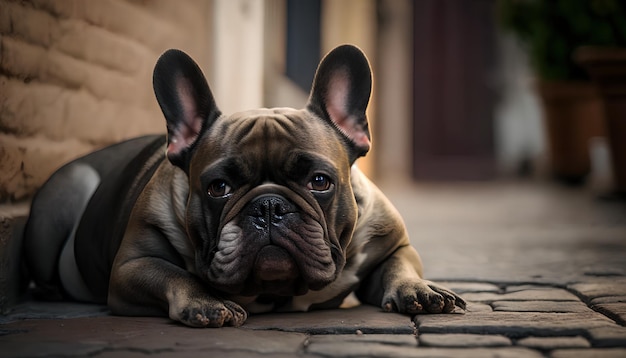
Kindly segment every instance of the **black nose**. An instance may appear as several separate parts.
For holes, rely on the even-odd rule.
[[[273,194],[265,194],[253,199],[250,204],[248,214],[256,225],[262,228],[267,228],[271,225],[280,223],[284,218],[287,215],[294,212],[294,205],[285,198],[279,195]]]

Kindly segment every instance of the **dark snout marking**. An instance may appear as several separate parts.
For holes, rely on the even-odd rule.
[[[272,225],[281,225],[285,216],[296,211],[295,205],[282,196],[275,194],[264,194],[252,200],[247,213],[246,214],[251,218],[253,223],[258,229],[265,230],[271,230]]]
[[[295,205],[281,195],[275,194],[263,194],[252,200],[247,214],[250,218],[253,225],[259,230],[267,234],[268,244],[259,251],[257,257],[254,270],[256,278],[265,281],[274,281],[295,279],[298,275],[298,271],[297,266],[290,254],[284,249],[275,245],[272,241],[272,228],[281,225],[290,225],[283,220],[287,214],[295,213],[296,209]]]

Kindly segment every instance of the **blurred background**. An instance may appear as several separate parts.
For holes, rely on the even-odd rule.
[[[516,177],[598,187],[605,191],[625,190],[626,108],[619,100],[626,97],[626,54],[618,47],[626,45],[626,4],[617,0],[470,0],[97,0],[0,0],[0,204],[28,199],[54,170],[73,158],[116,141],[148,133],[165,133],[165,123],[152,92],[151,73],[158,56],[168,48],[180,48],[192,56],[204,71],[220,108],[226,113],[259,107],[304,107],[317,63],[324,54],[339,44],[354,43],[366,53],[374,70],[374,89],[368,115],[373,129],[373,151],[358,164],[374,181],[431,182],[488,181]]]

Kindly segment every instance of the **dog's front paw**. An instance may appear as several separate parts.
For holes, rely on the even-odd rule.
[[[384,295],[382,303],[382,308],[386,311],[391,312],[393,311],[406,314],[431,313],[448,313],[453,312],[456,306],[465,310],[466,304],[464,300],[452,291],[426,280],[402,280],[387,290]]]
[[[223,301],[210,297],[191,300],[183,304],[170,306],[169,315],[171,319],[178,321],[192,327],[215,327],[230,326],[237,327],[242,325],[247,320],[247,312],[239,305],[231,301],[225,300]]]

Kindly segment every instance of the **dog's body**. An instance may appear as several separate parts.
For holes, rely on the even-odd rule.
[[[449,312],[465,303],[454,293],[422,279],[422,264],[416,251],[410,246],[406,230],[398,213],[379,190],[352,164],[369,150],[369,133],[365,113],[371,90],[371,75],[368,62],[358,48],[343,46],[332,51],[319,65],[307,109],[298,110],[285,108],[255,110],[222,116],[198,66],[180,51],[170,50],[158,60],[154,75],[155,93],[167,120],[168,136],[144,137],[117,144],[74,161],[54,174],[34,199],[25,237],[27,260],[35,280],[41,287],[58,290],[74,299],[107,303],[114,313],[125,315],[167,314],[173,319],[192,326],[241,325],[249,312],[337,307],[354,290],[362,301],[402,313]]]

